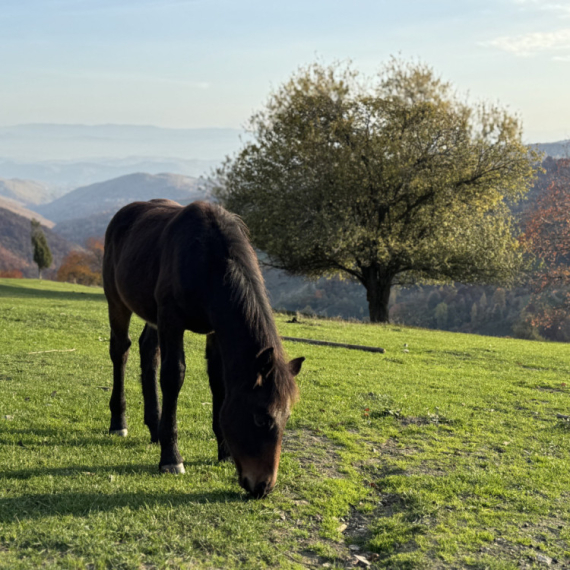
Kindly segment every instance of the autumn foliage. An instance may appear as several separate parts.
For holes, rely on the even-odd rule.
[[[70,252],[63,260],[57,274],[57,280],[76,283],[86,285],[102,285],[102,265],[104,246],[102,239],[89,238],[86,245],[86,250],[82,251],[76,250]]]
[[[0,271],[0,278],[15,278],[19,279],[23,278],[23,272],[19,270],[15,269],[10,270]]]
[[[532,284],[533,295],[531,300],[532,324],[543,328],[552,333],[564,327],[570,327],[570,159],[561,159],[549,174],[549,183],[545,191],[539,197],[535,207],[529,213],[526,220],[523,241],[536,258],[537,265]]]

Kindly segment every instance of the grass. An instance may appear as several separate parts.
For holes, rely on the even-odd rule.
[[[299,381],[302,398],[288,424],[278,486],[266,500],[249,500],[238,486],[234,466],[215,462],[216,445],[210,427],[211,406],[203,356],[204,337],[186,333],[187,374],[179,405],[179,440],[187,471],[185,476],[159,476],[157,468],[159,453],[143,424],[137,346],[134,341],[127,373],[129,437],[124,439],[107,436],[111,377],[105,303],[101,290],[49,282],[0,279],[0,568],[249,568],[348,567],[361,555],[376,568],[493,568],[570,567],[570,423],[556,415],[570,415],[570,346],[403,328],[306,319],[290,324],[286,315],[276,315],[282,335],[382,346],[386,355],[286,342],[290,356],[307,356]],[[134,320],[131,333],[134,340],[142,330],[142,321]]]

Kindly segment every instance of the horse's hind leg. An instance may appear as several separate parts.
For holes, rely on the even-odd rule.
[[[212,427],[217,440],[218,450],[218,460],[223,461],[230,457],[220,426],[219,416],[225,395],[225,391],[223,381],[223,366],[218,344],[215,333],[212,333],[207,336],[206,345],[206,350],[207,368],[212,395],[213,403]]]
[[[157,330],[147,323],[139,339],[141,366],[141,380],[144,403],[144,421],[149,429],[152,443],[158,443],[158,430],[160,418],[160,408],[158,396],[157,379],[157,372],[159,364],[159,343]]]
[[[111,413],[111,421],[109,433],[114,435],[127,436],[127,427],[125,415],[126,405],[126,401],[124,393],[124,380],[125,368],[128,358],[131,341],[128,335],[129,324],[132,313],[129,309],[122,305],[113,305],[109,304],[109,317],[111,330],[110,347],[110,355],[113,365],[113,388],[109,406]]]

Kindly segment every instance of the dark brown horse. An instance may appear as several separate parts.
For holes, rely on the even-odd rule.
[[[124,372],[131,342],[128,333],[132,312],[147,322],[139,341],[141,358],[144,419],[153,441],[161,444],[160,471],[183,474],[183,461],[177,447],[177,399],[184,380],[185,368],[183,337],[185,330],[208,335],[206,353],[208,374],[213,397],[213,428],[218,444],[218,459],[233,458],[237,468],[240,485],[257,498],[268,494],[276,483],[283,431],[297,394],[294,377],[299,373],[304,357],[287,362],[278,335],[255,254],[248,240],[246,228],[238,217],[215,205],[198,201],[185,207],[166,199],[128,204],[114,216],[106,231],[103,275],[111,329],[110,354],[114,369],[113,389],[110,403],[111,417],[110,434],[127,435],[125,416]],[[162,407],[160,411],[156,377],[159,361]]]

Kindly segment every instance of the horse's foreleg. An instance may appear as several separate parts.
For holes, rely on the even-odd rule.
[[[159,316],[159,341],[161,357],[160,383],[163,397],[162,410],[159,427],[159,439],[161,447],[161,456],[159,467],[162,472],[179,473],[184,473],[183,460],[178,450],[177,443],[177,424],[176,415],[178,395],[183,384],[185,372],[185,366],[183,344],[184,328],[176,326],[173,320],[167,320],[165,325],[161,327],[161,320]]]
[[[158,396],[157,377],[157,373],[159,362],[159,347],[158,334],[156,329],[147,324],[146,325],[139,339],[139,343],[141,364],[141,381],[144,403],[144,422],[149,429],[152,443],[158,443],[158,432],[160,417],[160,406]]]
[[[223,367],[220,353],[215,333],[212,333],[207,336],[206,347],[207,368],[212,396],[213,411],[212,422],[213,430],[217,440],[218,452],[218,460],[221,461],[228,459],[230,455],[221,430],[219,417],[225,394],[223,379]]]
[[[131,314],[127,309],[112,311],[110,307],[110,323],[111,327],[110,350],[110,355],[113,365],[113,388],[109,406],[111,413],[111,420],[109,433],[114,435],[127,436],[127,425],[125,416],[126,402],[124,391],[124,380],[125,368],[128,358],[131,341],[128,335],[128,331]]]

